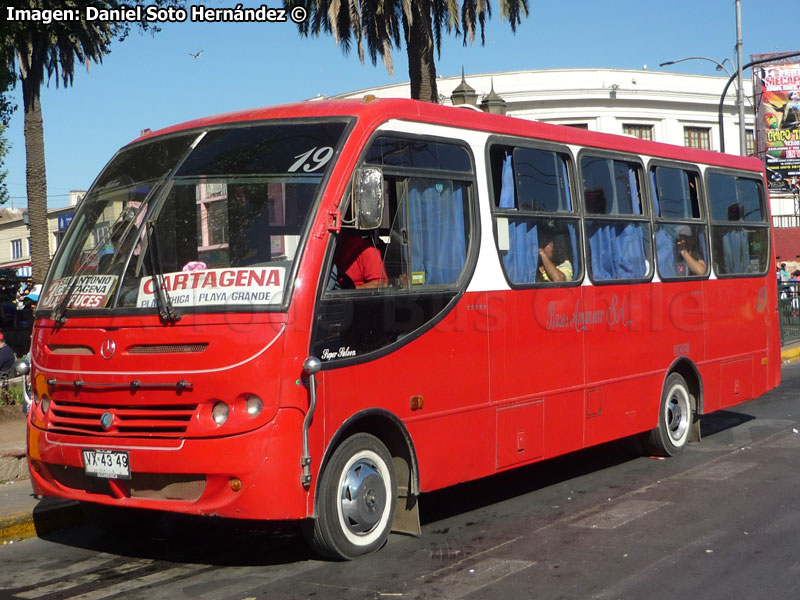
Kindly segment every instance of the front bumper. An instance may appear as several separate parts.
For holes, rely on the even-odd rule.
[[[34,490],[37,494],[97,503],[195,514],[248,519],[299,519],[307,517],[307,493],[301,484],[300,457],[302,453],[301,427],[302,413],[292,409],[281,409],[269,424],[248,433],[224,437],[196,439],[116,438],[113,442],[92,436],[56,435],[28,424],[28,461]],[[82,449],[122,450],[128,453],[131,470],[131,479],[108,479],[85,475]]]

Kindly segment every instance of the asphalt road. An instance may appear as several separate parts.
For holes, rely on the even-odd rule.
[[[316,560],[294,528],[254,526],[189,519],[167,519],[149,534],[138,530],[125,539],[114,538],[89,525],[55,535],[0,547],[0,598],[129,599],[348,599],[635,599],[767,599],[800,597],[800,362],[784,366],[782,386],[762,398],[703,419],[703,440],[672,459],[632,458],[623,442],[605,445],[510,473],[422,497],[423,537],[394,536],[381,552],[346,564]]]

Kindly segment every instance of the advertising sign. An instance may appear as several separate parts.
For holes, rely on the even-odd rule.
[[[250,267],[248,268],[206,269],[189,272],[164,273],[164,290],[169,293],[172,304],[177,307],[184,306],[278,304],[282,301],[284,274],[284,267]],[[156,307],[155,288],[151,276],[140,279],[137,301],[137,307]]]
[[[757,114],[756,141],[759,155],[765,162],[771,188],[786,189],[790,187],[793,177],[800,177],[800,57],[784,59],[776,59],[753,68],[753,85]],[[754,61],[769,58],[769,53],[751,56]]]
[[[39,303],[39,308],[53,308],[62,302],[65,295],[69,292],[70,297],[66,304],[65,308],[103,308],[109,299],[119,278],[113,275],[99,275],[89,274],[79,276],[78,280],[73,287],[73,276],[53,281],[49,286],[46,294]]]

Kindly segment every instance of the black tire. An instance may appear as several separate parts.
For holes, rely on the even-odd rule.
[[[348,438],[334,451],[321,476],[317,500],[317,515],[310,533],[309,540],[313,548],[322,555],[331,558],[349,560],[377,550],[383,546],[391,530],[397,508],[397,476],[391,455],[382,442],[370,434],[360,433]]]
[[[694,414],[694,400],[684,379],[679,373],[672,373],[666,380],[662,394],[659,411],[658,426],[651,431],[648,442],[649,449],[655,455],[668,457],[680,453],[688,443],[691,431]]]

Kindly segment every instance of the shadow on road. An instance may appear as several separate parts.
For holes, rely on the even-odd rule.
[[[308,547],[302,534],[303,522],[278,523],[154,513],[152,518],[142,518],[142,511],[131,516],[127,526],[117,527],[93,517],[93,523],[54,533],[40,534],[42,538],[56,543],[124,556],[149,559],[169,563],[189,563],[216,566],[259,566],[278,565],[319,558]],[[618,440],[510,471],[423,495],[420,499],[420,514],[423,526],[451,517],[515,498],[595,472],[599,472],[639,458],[629,440]],[[756,418],[746,414],[730,411],[720,411],[702,418],[701,429],[704,438],[735,428]]]

